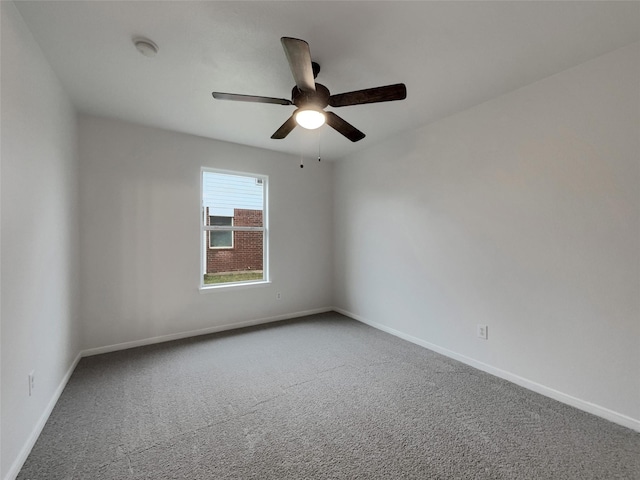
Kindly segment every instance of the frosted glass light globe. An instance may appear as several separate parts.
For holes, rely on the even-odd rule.
[[[323,112],[317,110],[311,109],[307,109],[305,110],[301,110],[296,113],[295,118],[296,122],[302,127],[306,129],[317,129],[325,123],[325,116]]]

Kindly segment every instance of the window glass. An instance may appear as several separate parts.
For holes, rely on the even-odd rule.
[[[233,231],[209,231],[209,248],[233,248]],[[231,226],[233,223],[233,217],[209,216],[209,225],[222,226]]]

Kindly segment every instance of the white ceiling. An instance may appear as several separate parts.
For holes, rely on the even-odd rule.
[[[407,85],[408,95],[405,101],[335,108],[335,112],[368,135],[355,145],[325,125],[319,134],[324,159],[337,159],[388,137],[455,113],[640,39],[640,2],[539,2],[523,1],[501,2],[367,2],[301,1],[297,2],[100,1],[17,1],[19,10],[79,111],[217,139],[297,154],[313,155],[318,149],[318,134],[297,128],[283,141],[268,138],[290,115],[295,107],[212,100],[211,91],[289,98],[294,83],[279,38],[286,35],[309,41],[313,59],[322,65],[317,81],[337,93],[401,82]],[[153,58],[142,56],[133,46],[132,37],[147,36],[159,45],[159,54]]]

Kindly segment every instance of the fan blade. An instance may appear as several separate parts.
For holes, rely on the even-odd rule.
[[[281,41],[292,73],[296,84],[299,89],[304,92],[315,92],[315,83],[309,46],[307,42],[303,40],[287,37],[282,37]]]
[[[406,98],[406,86],[403,83],[391,85],[362,90],[333,95],[329,99],[329,105],[333,107],[338,107],[371,103],[385,102],[389,101],[402,100]]]
[[[293,115],[270,137],[273,139],[283,139],[294,129],[297,124]]]
[[[227,100],[248,102],[263,103],[273,104],[288,105],[292,105],[291,101],[286,99],[282,99],[270,97],[255,96],[247,95],[235,94],[216,92],[212,92],[213,98],[220,100]]]
[[[357,142],[365,137],[365,134],[344,120],[333,112],[325,112],[326,116],[326,123],[330,126],[353,142]]]

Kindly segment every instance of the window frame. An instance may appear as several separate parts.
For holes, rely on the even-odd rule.
[[[269,221],[268,191],[269,179],[267,175],[248,172],[227,170],[207,167],[201,167],[199,179],[200,183],[200,277],[199,292],[211,292],[230,289],[252,287],[271,284],[269,272]],[[207,212],[204,203],[204,173],[215,173],[253,178],[262,182],[263,207],[262,214],[262,227],[245,227],[233,225],[233,220],[231,226],[216,226],[208,225]],[[263,279],[215,284],[204,284],[204,277],[206,273],[207,252],[209,248],[209,231],[262,231],[262,244],[263,257],[262,261],[263,267]],[[229,249],[227,246],[222,249]]]

